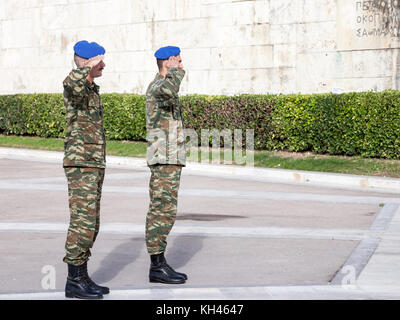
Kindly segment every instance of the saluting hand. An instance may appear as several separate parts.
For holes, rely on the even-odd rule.
[[[171,56],[167,61],[166,65],[168,69],[171,68],[176,68],[183,69],[183,65],[182,64],[178,58],[174,56]]]
[[[88,66],[90,66],[92,68],[97,65],[104,59],[104,55],[100,55],[96,56],[87,60],[85,65]]]

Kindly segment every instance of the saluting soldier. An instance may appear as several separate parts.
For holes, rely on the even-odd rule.
[[[179,47],[168,46],[158,49],[155,54],[159,72],[149,86],[146,93],[147,157],[147,163],[151,171],[151,175],[149,187],[150,203],[146,219],[146,246],[151,259],[149,278],[150,282],[154,282],[178,284],[183,283],[187,280],[187,275],[176,271],[167,264],[164,254],[167,244],[167,237],[176,219],[177,209],[177,200],[182,168],[185,164],[185,150],[181,110],[178,98],[179,88],[185,73],[183,67]]]
[[[100,77],[105,66],[104,59],[105,49],[101,46],[94,42],[80,41],[74,45],[74,60],[77,68],[72,70],[63,82],[64,92],[64,103],[66,110],[67,128],[64,146],[65,150],[63,165],[68,182],[69,207],[70,211],[70,223],[65,246],[66,254],[63,260],[68,264],[68,275],[65,290],[66,297],[71,298],[102,299],[103,295],[109,293],[109,288],[99,286],[90,279],[87,269],[87,262],[91,254],[90,249],[93,245],[99,232],[100,220],[100,203],[106,163],[105,157],[106,143],[103,121],[103,105],[100,98],[98,85],[94,82],[95,78]]]

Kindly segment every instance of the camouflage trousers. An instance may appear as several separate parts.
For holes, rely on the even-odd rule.
[[[105,169],[84,167],[66,167],[64,169],[68,182],[69,207],[70,211],[70,223],[65,246],[66,254],[63,260],[66,263],[78,266],[86,262],[89,258],[91,254],[90,249],[93,245],[99,232],[100,222],[100,204],[102,188],[104,177]]]
[[[149,186],[150,200],[149,210],[146,219],[146,242],[148,253],[152,255],[161,253],[165,251],[167,244],[166,239],[173,226],[176,219],[177,207],[178,189],[179,189],[182,166],[174,165],[154,165],[149,166],[151,171],[151,177]]]

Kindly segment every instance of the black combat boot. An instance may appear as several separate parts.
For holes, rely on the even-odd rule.
[[[187,275],[174,271],[173,268],[168,265],[166,261],[163,253],[155,255],[151,255],[151,264],[150,268],[149,277],[150,282],[157,282],[171,284],[180,284],[185,283],[186,279],[187,279]]]
[[[104,296],[104,294],[109,294],[110,291],[108,287],[100,286],[98,285],[89,277],[87,269],[87,262],[86,262],[81,266],[83,267],[83,271],[85,275],[90,286],[94,289],[101,292]]]
[[[65,296],[68,298],[93,299],[102,299],[103,297],[101,291],[96,289],[92,287],[85,273],[85,267],[81,265],[82,266],[76,266],[68,264],[68,274],[67,281],[65,289]]]
[[[188,278],[186,274],[175,271],[172,267],[168,265],[165,258],[164,253],[162,253],[157,255],[153,255],[151,256],[152,262],[154,259],[155,264],[157,264],[164,263],[167,268],[170,269],[171,272],[177,275],[185,280],[189,279]]]

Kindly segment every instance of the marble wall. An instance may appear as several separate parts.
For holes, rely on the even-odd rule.
[[[397,89],[400,83],[398,50],[397,11],[373,5],[377,1],[340,0],[136,0],[0,0],[0,94],[47,92],[61,92],[63,80],[73,66],[73,44],[79,40],[97,41],[106,48],[106,68],[101,79],[96,80],[103,92],[144,93],[157,70],[153,51],[164,45],[176,45],[181,47],[183,62],[187,71],[181,90],[182,94],[300,93],[334,92]]]

